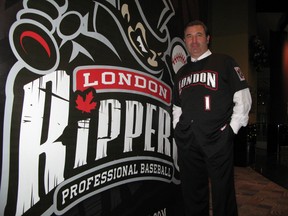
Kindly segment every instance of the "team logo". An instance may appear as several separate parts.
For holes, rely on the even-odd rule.
[[[174,75],[185,62],[186,53],[182,40],[175,38],[171,39],[167,25],[175,13],[170,0],[157,1],[147,5],[145,1],[120,0],[116,1],[81,1],[81,7],[78,1],[38,1],[24,0],[22,9],[17,13],[17,19],[10,28],[9,42],[17,61],[10,70],[6,85],[6,98],[4,122],[1,189],[0,194],[0,215],[41,215],[64,214],[80,202],[102,192],[128,183],[149,180],[179,184],[176,146],[171,136],[171,87]],[[113,203],[121,202],[115,199]],[[101,204],[96,208],[103,208]]]
[[[240,68],[241,67],[234,67],[234,69],[236,72],[240,80],[240,81],[244,81],[245,79],[245,77],[243,73]]]

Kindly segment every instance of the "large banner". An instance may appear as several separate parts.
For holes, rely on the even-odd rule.
[[[182,215],[179,174],[177,162],[177,151],[172,135],[171,95],[174,75],[185,62],[187,53],[181,39],[175,35],[169,26],[175,17],[174,6],[170,0],[30,0],[26,0],[17,4],[19,8],[10,27],[5,47],[1,46],[1,89],[5,92],[1,92],[1,117],[2,123],[0,214],[5,216],[20,215],[86,215],[103,216]],[[1,26],[5,20],[2,15]]]

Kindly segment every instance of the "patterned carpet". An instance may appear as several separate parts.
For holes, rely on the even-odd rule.
[[[249,167],[235,167],[235,175],[236,193],[238,205],[239,216],[288,216],[288,190],[278,185],[266,178]]]

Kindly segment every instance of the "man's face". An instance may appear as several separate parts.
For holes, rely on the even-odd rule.
[[[203,27],[200,25],[197,25],[188,27],[187,28],[185,31],[184,40],[187,48],[192,58],[196,58],[196,59],[202,55],[203,53],[207,51],[209,42],[209,36],[206,36],[206,34]]]

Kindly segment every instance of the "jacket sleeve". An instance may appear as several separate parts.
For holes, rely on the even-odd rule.
[[[173,128],[175,129],[176,126],[179,121],[179,119],[182,113],[182,111],[181,107],[177,106],[174,104],[173,107],[172,111],[173,119]]]
[[[252,102],[251,95],[249,89],[250,88],[246,88],[235,92],[235,93],[233,97],[234,106],[233,111],[233,115],[232,113],[230,125],[234,133],[237,134],[240,129],[242,126],[246,126],[248,124],[249,116],[249,112],[251,108]]]

